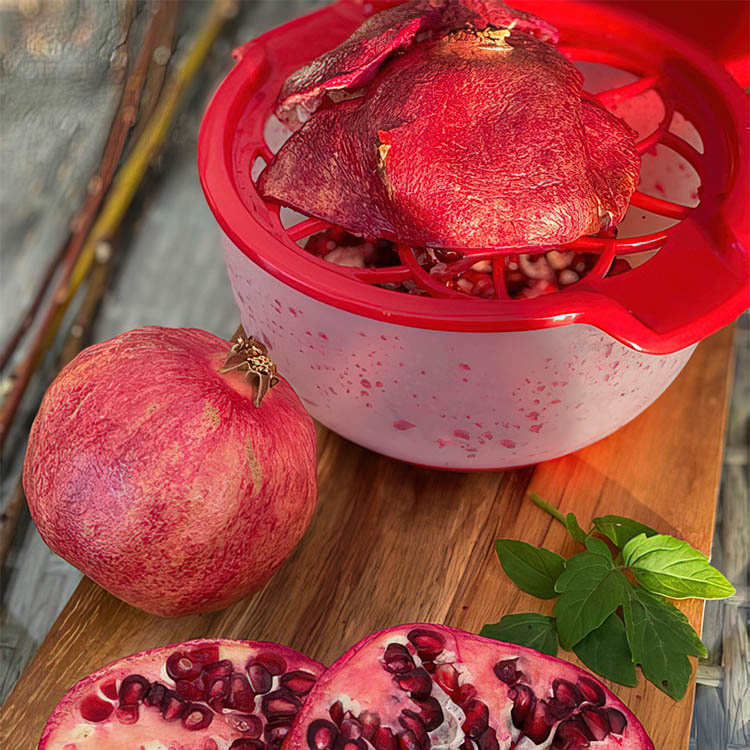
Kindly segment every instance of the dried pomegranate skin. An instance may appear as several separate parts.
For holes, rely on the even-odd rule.
[[[324,728],[336,741],[336,732],[352,734],[351,724],[378,727],[368,744],[358,744],[358,750],[368,750],[369,743],[377,750],[398,750],[416,745],[419,749],[463,750],[552,748],[556,750],[607,750],[654,750],[654,746],[631,710],[587,672],[567,662],[512,644],[498,642],[444,626],[423,623],[400,626],[373,634],[355,645],[324,673],[307,698],[288,737],[284,750],[328,750],[320,730]]]
[[[86,349],[65,368],[48,389],[31,430],[22,478],[33,520],[49,547],[120,599],[154,614],[173,616],[220,609],[261,587],[294,547],[306,529],[317,499],[315,426],[291,387],[283,379],[256,409],[252,404],[254,388],[239,370],[220,375],[230,343],[200,330],[153,328],[138,329]]]
[[[507,29],[517,11],[494,1],[447,0],[437,6],[414,2],[374,16],[348,42],[288,79],[279,98],[278,114],[296,127],[295,113],[302,105],[308,118],[261,175],[257,186],[264,197],[325,219],[369,238],[390,237],[415,246],[469,247],[516,247],[567,242],[621,221],[638,180],[640,164],[635,148],[635,134],[626,124],[602,108],[582,100],[583,80],[578,70],[548,42],[556,40],[543,21],[532,16]],[[323,99],[324,91],[340,88],[341,58],[353,61],[356,35],[364,36],[366,51],[381,38],[364,32],[366,26],[395,11],[410,18],[422,8],[425,26],[421,34],[408,36],[397,55],[369,56],[365,76],[352,85],[362,86],[356,98],[329,104],[310,115]]]
[[[114,662],[82,679],[65,694],[45,725],[38,750],[132,750],[139,748],[182,750],[228,750],[237,740],[253,739],[262,743],[255,750],[278,750],[279,743],[265,741],[268,726],[279,726],[279,721],[263,714],[263,693],[251,697],[241,710],[233,706],[232,696],[222,696],[225,707],[215,711],[205,700],[210,687],[209,676],[218,664],[227,665],[236,681],[248,676],[247,666],[269,657],[283,660],[284,671],[274,678],[266,692],[279,690],[285,675],[296,672],[308,675],[310,685],[325,670],[322,665],[298,652],[275,643],[210,639],[200,639],[141,652]],[[186,700],[180,697],[180,685],[171,675],[169,663],[176,659],[194,667],[202,695]],[[134,697],[136,691],[127,691],[126,685],[142,685],[147,692],[139,698]],[[155,700],[165,694],[170,698],[169,707],[165,699]],[[138,718],[130,723],[127,710]],[[292,724],[285,719],[284,726]]]

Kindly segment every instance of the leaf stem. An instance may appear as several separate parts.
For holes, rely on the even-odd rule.
[[[536,493],[530,493],[529,496],[535,504],[558,521],[564,526],[567,524],[564,516],[559,510],[543,499]]]

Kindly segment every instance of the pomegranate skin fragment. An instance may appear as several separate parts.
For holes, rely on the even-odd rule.
[[[583,77],[554,47],[555,31],[544,22],[492,1],[446,0],[440,3],[409,3],[373,17],[342,46],[288,78],[279,98],[278,113],[296,131],[261,176],[258,186],[263,196],[339,225],[367,238],[388,237],[413,245],[451,247],[512,247],[564,243],[621,221],[640,174],[634,133],[625,123],[597,105],[582,99]],[[368,54],[353,60],[358,34]],[[325,92],[347,87],[346,97],[328,98]],[[397,19],[380,18],[399,11]],[[382,55],[373,52],[381,42]]]

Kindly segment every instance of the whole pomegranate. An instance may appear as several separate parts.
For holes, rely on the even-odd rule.
[[[307,697],[287,738],[284,750],[500,750],[546,748],[554,750],[655,750],[640,723],[625,705],[587,672],[564,661],[512,644],[502,643],[443,626],[420,624],[400,626],[374,634],[358,643],[325,672]]]
[[[203,639],[145,651],[114,662],[83,679],[66,693],[48,720],[39,743],[39,750],[135,750],[139,748],[181,750],[278,750],[306,696],[323,670],[323,666],[296,651],[274,643]]]
[[[31,430],[22,478],[33,520],[49,547],[113,594],[143,610],[168,617],[221,609],[263,586],[305,532],[316,502],[316,438],[314,424],[291,387],[282,379],[257,409],[252,403],[257,391],[240,369],[225,371],[229,343],[204,331],[152,327],[135,330],[86,349],[65,368],[48,389]]]

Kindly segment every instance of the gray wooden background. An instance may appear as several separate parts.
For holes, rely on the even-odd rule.
[[[121,92],[124,68],[142,33],[145,15],[141,2],[131,27],[124,24],[126,0],[1,0],[0,5],[0,344],[6,339],[33,292],[41,269],[65,239],[71,218],[81,204],[101,153]],[[320,3],[313,0],[244,0],[212,50],[158,160],[152,168],[116,242],[117,267],[94,328],[92,340],[103,340],[140,325],[195,326],[229,337],[239,321],[220,255],[216,226],[206,206],[198,182],[195,154],[200,117],[211,93],[231,65],[231,48]],[[732,403],[713,558],[736,585],[738,593],[731,601],[707,604],[703,637],[711,655],[700,667],[691,749],[714,750],[750,747],[750,673],[748,652],[750,515],[748,446],[750,431],[750,321],[746,314],[737,325],[737,375]],[[80,574],[46,548],[25,512],[5,568],[0,575],[0,703],[9,694],[18,676],[80,580]],[[18,481],[28,429],[58,353],[53,351],[27,394],[2,460],[0,513]],[[208,5],[202,0],[183,3],[172,61],[183,55]]]

